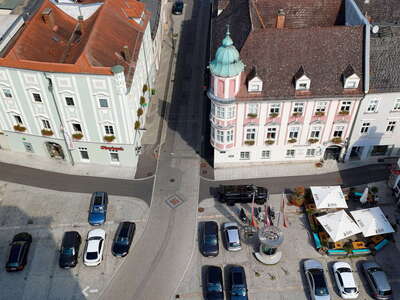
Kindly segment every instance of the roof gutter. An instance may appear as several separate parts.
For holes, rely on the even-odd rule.
[[[370,38],[371,26],[369,22],[365,25],[365,40],[364,59],[365,59],[364,64],[364,92],[367,94],[369,92],[370,70]]]

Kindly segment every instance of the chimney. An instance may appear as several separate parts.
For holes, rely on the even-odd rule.
[[[128,61],[129,57],[129,49],[127,45],[124,45],[122,51],[122,55],[125,61]]]
[[[285,14],[283,9],[279,9],[278,12],[276,20],[276,28],[279,29],[280,29],[284,28],[285,20]]]
[[[47,25],[54,31],[56,31],[57,28],[55,24],[54,16],[52,13],[52,9],[48,7],[42,11],[42,19],[45,24],[49,24]]]
[[[83,20],[84,20],[83,16],[79,15],[81,16],[78,16],[79,30],[80,34],[83,34]]]

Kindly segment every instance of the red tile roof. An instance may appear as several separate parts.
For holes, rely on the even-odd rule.
[[[331,27],[320,27],[297,29],[275,29],[271,28],[251,32],[240,53],[241,58],[246,66],[245,73],[242,77],[241,87],[237,99],[287,99],[299,97],[324,97],[346,95],[362,95],[363,87],[361,79],[358,89],[349,91],[343,89],[343,74],[350,64],[359,77],[363,79],[363,26],[350,27],[344,26],[335,26]],[[295,75],[302,66],[305,75],[311,80],[310,91],[305,95],[296,93],[294,81]],[[255,67],[258,75],[263,81],[263,92],[256,94],[247,92],[247,83],[248,75]]]
[[[144,32],[149,20],[149,12],[144,8],[144,4],[135,0],[104,0],[104,4],[88,19],[83,21],[79,26],[79,21],[65,13],[49,1],[45,0],[41,7],[0,60],[0,66],[5,66],[52,72],[86,73],[93,74],[111,74],[111,67],[118,64],[124,66],[127,80],[131,79],[140,48]],[[50,9],[56,26],[52,27],[44,22],[42,14],[46,9]],[[128,46],[129,58],[125,61],[122,52],[124,46]],[[130,17],[139,18],[143,14],[141,25]]]

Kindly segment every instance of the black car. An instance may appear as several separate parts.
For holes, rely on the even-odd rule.
[[[260,187],[253,185],[220,185],[218,192],[218,197],[221,202],[225,202],[229,205],[233,205],[236,203],[251,203],[253,200],[253,195],[256,204],[262,205],[267,201],[268,197],[268,191],[266,188]]]
[[[247,285],[245,271],[243,267],[241,266],[232,266],[229,270],[229,288],[230,300],[248,300],[247,291]]]
[[[210,256],[217,256],[219,252],[218,231],[218,224],[213,221],[209,221],[204,223],[203,232],[202,230],[201,246],[200,246],[202,254],[207,257]]]
[[[94,192],[91,197],[91,201],[90,203],[88,221],[90,225],[101,225],[105,223],[106,219],[107,210],[108,204],[108,194],[105,192]]]
[[[222,271],[220,267],[214,266],[208,266],[206,270],[205,277],[205,299],[208,300],[224,300],[223,284],[222,277]]]
[[[183,13],[183,9],[184,5],[183,1],[176,1],[173,5],[172,9],[172,13],[176,15],[181,15]]]
[[[59,266],[66,269],[74,267],[77,265],[80,246],[81,244],[81,237],[79,233],[75,231],[67,231],[69,232],[65,232],[63,238],[60,251],[59,262]]]
[[[134,222],[121,222],[116,232],[113,243],[112,250],[113,255],[119,257],[123,257],[127,255],[132,242],[136,227]]]
[[[32,237],[29,233],[23,232],[15,235],[10,245],[10,251],[9,258],[6,264],[6,271],[10,272],[15,271],[22,271],[27,263],[27,258],[30,246],[32,242]]]

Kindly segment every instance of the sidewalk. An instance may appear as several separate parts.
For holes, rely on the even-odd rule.
[[[254,165],[237,167],[218,169],[214,169],[213,172],[214,177],[206,176],[212,172],[204,172],[202,174],[205,179],[218,181],[227,180],[249,179],[294,176],[316,175],[337,172],[343,170],[365,166],[373,164],[377,164],[377,160],[371,161],[355,161],[344,163],[339,163],[333,160],[329,160],[324,162],[323,166],[320,168],[315,167],[315,162],[298,163],[294,162],[282,163],[273,163],[266,165]],[[384,162],[380,164],[389,164]]]
[[[135,168],[131,167],[125,167],[108,165],[77,163],[73,167],[69,162],[58,160],[51,160],[27,153],[4,151],[6,150],[0,150],[0,162],[42,170],[51,172],[62,173],[72,175],[86,176],[119,179],[134,179]]]

